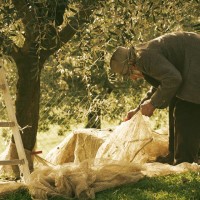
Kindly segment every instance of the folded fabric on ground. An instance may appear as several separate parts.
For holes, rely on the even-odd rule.
[[[108,130],[85,129],[77,130],[68,135],[65,140],[49,152],[46,158],[46,160],[50,163],[49,166],[43,166],[39,163],[38,168],[31,174],[29,182],[27,186],[33,198],[36,199],[44,200],[51,196],[60,196],[68,198],[75,197],[82,199],[94,199],[96,191],[97,192],[124,184],[130,183],[134,183],[146,176],[150,177],[155,176],[186,172],[190,170],[195,171],[200,171],[200,166],[196,164],[183,163],[176,166],[173,166],[166,164],[157,163],[153,161],[159,156],[167,154],[168,139],[167,135],[158,134],[150,130],[148,124],[140,113],[137,113],[131,120],[124,122],[114,129],[114,131]]]
[[[92,199],[95,197],[95,193],[106,189],[118,186],[123,184],[136,182],[146,176],[151,176],[165,175],[173,173],[179,173],[191,170],[196,171],[200,169],[197,164],[182,163],[182,164],[175,166],[153,162],[158,156],[165,155],[167,154],[168,139],[167,135],[158,134],[150,130],[148,124],[140,113],[137,113],[130,121],[124,122],[114,129],[114,131],[108,130],[84,129],[75,131],[67,136],[66,139],[53,149],[49,153],[45,159],[56,166],[52,167],[45,166],[34,171],[31,175],[29,186],[30,191],[33,197],[37,199],[47,199],[48,195],[59,195],[65,197],[76,197],[86,199]]]

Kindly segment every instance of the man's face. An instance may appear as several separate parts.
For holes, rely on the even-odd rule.
[[[130,79],[133,80],[135,80],[143,78],[143,77],[142,73],[138,70],[134,70],[133,74],[130,75]]]
[[[132,80],[136,80],[142,78],[143,78],[143,77],[142,73],[138,70],[137,71],[136,67],[132,66],[128,68],[126,72],[121,75],[126,78],[130,78]]]

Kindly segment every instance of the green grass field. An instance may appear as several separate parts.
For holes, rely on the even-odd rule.
[[[65,138],[68,133],[67,133],[64,135],[58,135],[59,128],[56,126],[52,126],[50,130],[46,132],[38,133],[37,138],[36,150],[42,150],[43,153],[39,156],[45,157],[48,152],[57,145]],[[0,131],[0,154],[4,151],[8,144],[9,140],[7,141],[6,141],[4,136],[3,138],[3,135]]]
[[[136,183],[132,184],[124,185],[120,187],[115,188],[103,191],[96,194],[96,200],[200,200],[200,173],[196,172],[197,173],[191,172],[181,174],[177,175],[171,175],[159,177],[149,178],[145,178]],[[23,190],[24,191],[19,191],[0,198],[2,200],[31,200],[31,198],[27,191]],[[48,200],[64,200],[64,198],[58,197],[49,197]]]

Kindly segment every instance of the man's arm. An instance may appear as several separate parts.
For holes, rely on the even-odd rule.
[[[155,93],[156,89],[155,87],[151,87],[149,91],[147,92],[145,97],[143,98],[135,109],[129,111],[127,115],[126,120],[128,120],[132,118],[132,116],[133,116],[140,110],[140,106],[146,101],[150,99],[151,99],[152,95]]]
[[[169,105],[170,101],[176,94],[182,82],[182,77],[180,73],[173,64],[168,61],[163,55],[158,53],[149,51],[144,53],[138,64],[139,65],[139,69],[145,74],[155,79],[160,83],[158,87],[154,93],[151,97],[151,104],[156,108],[161,108],[159,109],[165,108]]]

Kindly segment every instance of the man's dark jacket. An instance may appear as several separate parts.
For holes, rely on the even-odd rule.
[[[148,80],[148,77],[156,80],[159,84],[157,89],[152,96],[151,99],[153,105],[158,108],[164,108],[168,106],[170,101],[172,97],[176,96],[181,99],[193,103],[200,104],[200,35],[195,33],[189,32],[181,32],[179,33],[174,33],[166,34],[160,37],[154,39],[146,43],[141,44],[136,47],[136,52],[137,56],[136,65],[138,68],[144,75]]]

